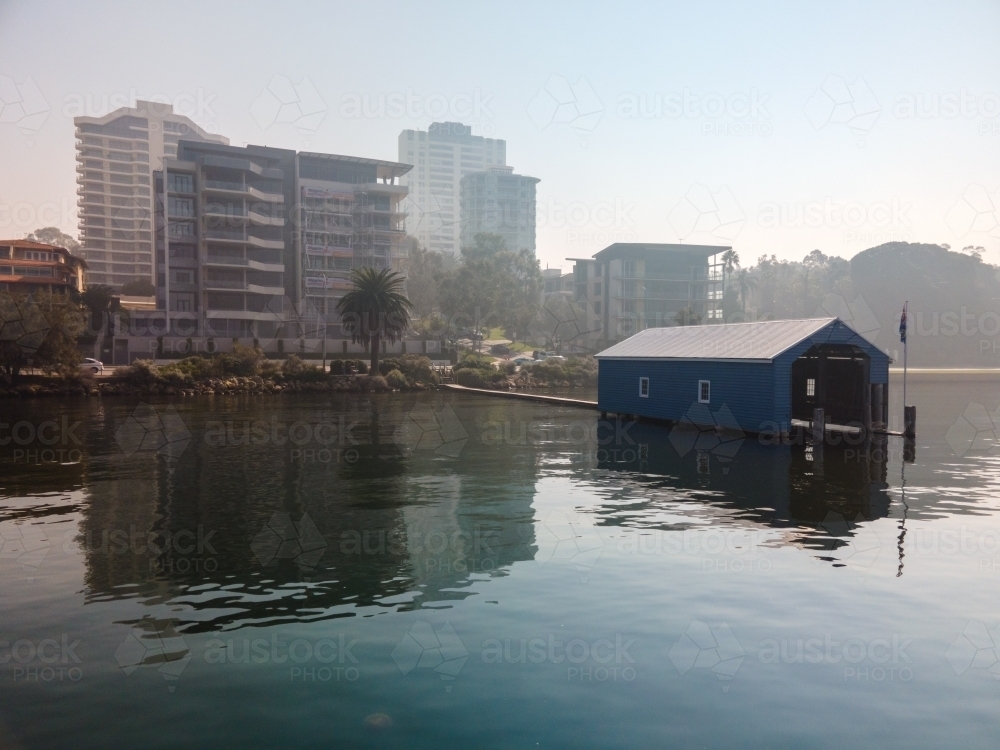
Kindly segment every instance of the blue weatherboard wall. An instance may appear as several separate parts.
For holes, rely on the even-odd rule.
[[[837,319],[769,361],[709,359],[633,358],[599,358],[598,404],[601,411],[679,422],[686,415],[694,421],[703,422],[695,415],[705,415],[704,405],[698,405],[698,380],[711,380],[711,398],[708,409],[714,417],[725,404],[743,431],[754,432],[789,428],[791,417],[791,364],[815,344],[849,344],[862,348],[870,357],[870,383],[888,383],[889,356]],[[639,377],[650,377],[649,398],[642,398],[639,394]]]
[[[740,362],[716,360],[678,360],[652,359],[599,360],[598,394],[599,410],[609,412],[631,414],[657,419],[678,421],[693,407],[698,410],[697,391],[699,380],[711,380],[711,398],[708,408],[715,415],[725,403],[743,430],[760,432],[762,423],[773,419],[774,391],[774,366],[770,363]],[[639,377],[650,377],[649,398],[639,397]]]

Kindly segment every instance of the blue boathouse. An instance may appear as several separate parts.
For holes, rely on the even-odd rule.
[[[889,356],[838,318],[821,318],[712,325],[648,328],[596,355],[599,363],[598,402],[599,411],[667,421],[689,420],[699,425],[738,429],[748,433],[790,431],[792,419],[810,421],[815,408],[823,407],[827,424],[884,427],[887,420]]]

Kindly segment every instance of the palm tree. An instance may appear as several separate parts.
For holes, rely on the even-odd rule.
[[[747,269],[741,269],[737,275],[735,283],[740,297],[742,311],[745,317],[747,301],[750,293],[756,291],[757,287],[757,282]]]
[[[728,273],[732,273],[733,270],[740,265],[740,261],[738,253],[731,248],[723,253],[721,257],[724,272]]]
[[[391,343],[401,338],[409,324],[412,305],[403,290],[404,276],[389,269],[377,269],[364,267],[352,270],[353,288],[337,303],[337,310],[341,315],[344,327],[351,332],[352,342],[361,342],[370,347],[371,356],[369,376],[378,375],[378,364],[381,342],[384,338]]]

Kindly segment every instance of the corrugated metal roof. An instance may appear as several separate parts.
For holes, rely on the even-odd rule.
[[[597,358],[660,358],[754,360],[769,361],[804,339],[808,338],[838,319],[834,318],[817,318],[813,319],[784,320],[731,324],[667,327],[646,329],[596,355]]]

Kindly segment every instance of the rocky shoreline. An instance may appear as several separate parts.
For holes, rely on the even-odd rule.
[[[332,376],[325,382],[298,382],[278,383],[258,376],[211,379],[182,387],[160,384],[139,385],[123,382],[105,381],[66,383],[25,383],[14,387],[0,388],[0,398],[133,396],[170,395],[191,396],[225,394],[267,394],[329,392],[355,392],[360,393],[389,392],[393,390],[386,385],[383,378],[370,378],[366,375]],[[416,383],[406,390],[431,390],[434,386]]]

